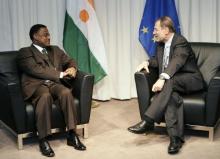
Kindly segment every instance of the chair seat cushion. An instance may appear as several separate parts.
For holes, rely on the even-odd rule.
[[[188,95],[183,95],[184,111],[184,118],[185,124],[200,125],[205,125],[205,99],[206,93],[204,92],[197,92],[199,93],[195,93]]]

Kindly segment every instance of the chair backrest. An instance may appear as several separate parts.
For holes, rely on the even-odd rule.
[[[190,43],[195,54],[196,60],[197,60],[197,64],[202,74],[206,84],[207,84],[208,87],[210,81],[212,78],[220,68],[220,43],[214,43],[196,42],[192,42]]]
[[[0,52],[0,82],[5,84],[16,83],[20,82],[20,80],[18,71],[17,67],[16,58],[18,54],[18,51],[8,51],[4,52]]]

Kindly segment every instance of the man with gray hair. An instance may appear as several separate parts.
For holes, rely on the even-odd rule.
[[[144,61],[143,63],[138,66],[137,71],[144,69],[149,73],[148,67],[153,67],[159,69],[159,77],[157,81],[153,84],[152,90],[155,94],[153,100],[144,114],[145,114],[145,119],[135,125],[128,128],[129,131],[133,133],[140,134],[148,132],[154,130],[154,122],[160,123],[164,115],[169,138],[170,136],[170,143],[168,147],[168,153],[173,154],[178,153],[184,142],[184,130],[183,107],[183,102],[182,98],[180,94],[185,93],[185,94],[203,89],[203,79],[201,74],[197,66],[194,54],[192,49],[190,45],[184,37],[175,33],[175,30],[173,22],[170,17],[165,16],[158,19],[155,24],[153,33],[154,39],[158,44],[156,50],[156,56],[152,58],[148,61]]]

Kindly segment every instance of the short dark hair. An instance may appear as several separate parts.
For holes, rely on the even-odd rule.
[[[171,18],[167,16],[164,16],[160,18],[156,21],[160,21],[160,26],[163,27],[168,27],[168,28],[170,32],[174,32],[175,34],[176,31],[174,25],[174,24]]]
[[[46,28],[46,26],[42,24],[36,24],[32,26],[29,33],[30,38],[33,42],[34,37],[33,39],[34,34],[38,32],[41,28]]]

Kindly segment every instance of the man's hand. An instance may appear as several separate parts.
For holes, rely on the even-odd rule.
[[[137,66],[136,72],[138,72],[142,70],[143,69],[145,69],[148,74],[149,72],[149,68],[148,70],[149,62],[147,61],[142,62],[138,67]]]
[[[153,84],[152,90],[153,92],[157,92],[161,91],[164,85],[165,81],[164,79],[158,79],[154,85]]]
[[[78,70],[73,67],[66,69],[63,75],[66,76],[75,77],[77,72],[77,71]]]

